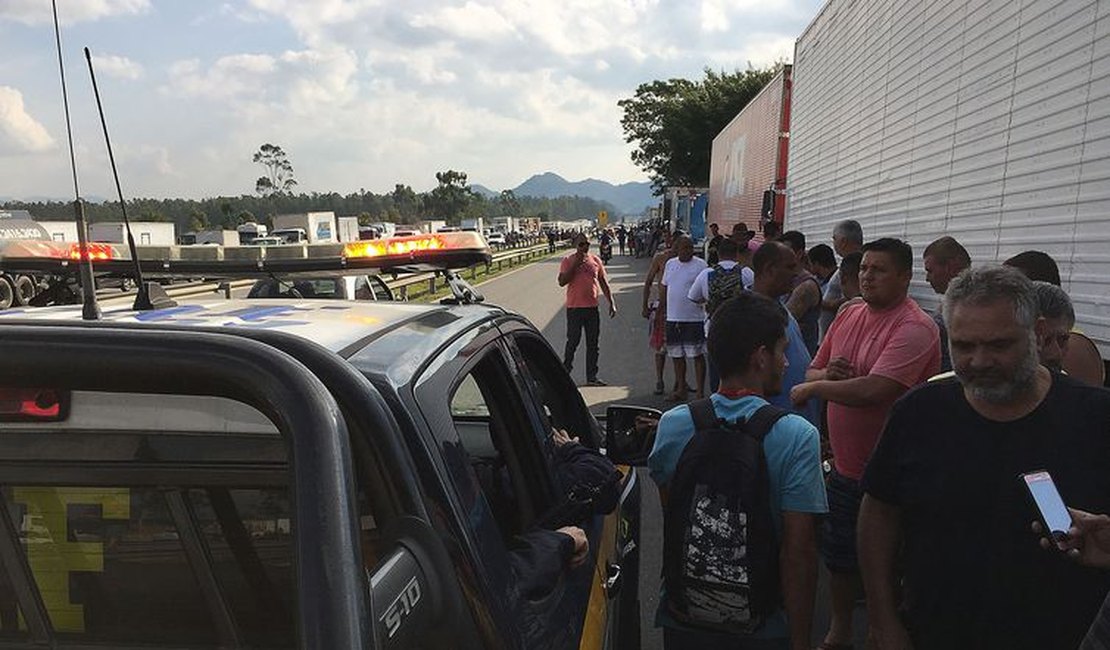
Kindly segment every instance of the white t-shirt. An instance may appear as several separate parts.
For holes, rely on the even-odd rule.
[[[679,258],[675,257],[667,261],[664,268],[662,284],[667,287],[666,320],[676,322],[703,322],[705,315],[702,306],[690,300],[688,296],[691,288],[700,273],[708,266],[702,258],[694,257],[683,263]]]
[[[715,267],[709,266],[699,273],[687,295],[690,300],[704,306],[709,301],[709,278]],[[749,267],[744,266],[741,270],[741,279],[743,288],[750,291],[754,282],[754,271]],[[718,263],[724,271],[730,271],[736,267],[738,262],[731,260],[723,260]],[[706,314],[706,331],[708,335],[709,318]]]

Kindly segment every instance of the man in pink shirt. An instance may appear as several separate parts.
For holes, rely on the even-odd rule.
[[[912,273],[913,256],[911,247],[901,240],[886,238],[865,244],[859,274],[862,299],[845,305],[834,319],[806,375],[807,381],[791,390],[791,399],[799,405],[815,397],[828,401],[828,431],[834,457],[834,471],[828,481],[829,515],[825,523],[822,551],[830,573],[831,626],[820,648],[835,650],[852,646],[852,609],[860,592],[859,573],[856,557],[856,525],[861,497],[859,482],[865,466],[878,441],[886,417],[894,402],[913,386],[923,383],[939,371],[941,358],[938,328],[933,320],[907,295]]]
[[[564,354],[564,366],[569,373],[572,369],[574,356],[581,339],[583,328],[586,334],[586,384],[590,386],[605,386],[597,377],[598,370],[600,318],[598,310],[598,288],[604,293],[609,305],[609,317],[614,317],[617,311],[609,286],[604,266],[599,258],[589,252],[589,241],[585,234],[580,233],[574,237],[575,251],[561,261],[558,277],[559,286],[566,287],[567,339]]]

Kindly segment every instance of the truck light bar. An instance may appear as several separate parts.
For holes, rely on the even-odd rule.
[[[111,244],[95,243],[91,242],[87,244],[87,252],[88,256],[93,262],[117,259],[117,254],[115,249]],[[80,261],[83,259],[81,252],[80,244],[74,243],[69,246],[68,255],[69,260]]]
[[[330,274],[346,271],[442,270],[462,268],[489,261],[491,253],[483,237],[476,232],[451,232],[342,243],[299,244],[272,246],[139,246],[137,250],[144,275],[236,278],[263,277],[275,273],[303,273]],[[47,241],[9,240],[0,242],[0,270],[51,273],[69,273],[81,258],[79,244]],[[106,243],[90,243],[87,249],[96,273],[126,276],[133,274],[134,265],[125,246]]]

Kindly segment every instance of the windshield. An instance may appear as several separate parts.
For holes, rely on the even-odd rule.
[[[288,280],[277,278],[268,278],[257,281],[252,287],[247,298],[294,298],[317,299],[347,299],[345,286],[341,278],[323,278]]]

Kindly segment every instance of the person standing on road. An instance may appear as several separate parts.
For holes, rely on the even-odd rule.
[[[927,246],[923,254],[923,259],[926,276],[926,280],[937,294],[944,295],[951,280],[971,265],[969,254],[964,247],[952,237],[944,236],[934,241]],[[942,356],[941,365],[941,372],[950,372],[952,368],[948,346],[947,331],[942,311],[939,306],[932,316],[939,329]]]
[[[702,271],[695,280],[687,296],[692,301],[705,307],[705,328],[707,337],[713,314],[725,300],[750,289],[754,280],[754,274],[751,268],[739,265],[737,245],[730,239],[721,237],[716,251],[720,260]],[[715,391],[719,382],[719,376],[712,360],[707,358],[709,391]]]
[[[675,255],[673,235],[668,234],[665,239],[666,248],[654,256],[644,280],[642,298],[642,316],[648,320],[649,346],[653,352],[656,375],[655,395],[663,395],[665,391],[664,376],[667,355],[665,340],[666,309],[661,309],[659,295],[662,291],[661,282],[665,263]],[[654,288],[656,298],[651,297]]]
[[[1066,553],[1043,553],[1028,527],[1036,512],[1020,475],[1048,470],[1067,505],[1095,512],[1110,512],[1110,392],[1049,371],[1038,363],[1036,332],[1043,327],[1031,282],[1015,270],[992,265],[969,269],[950,283],[943,302],[956,378],[932,382],[911,392],[894,406],[863,479],[864,497],[859,520],[860,562],[866,587],[871,630],[879,648],[1032,650],[1077,648],[1110,586],[1110,573],[1089,571],[1068,561]],[[902,612],[898,612],[896,565],[901,568],[906,597]]]
[[[907,295],[912,276],[913,256],[911,247],[902,240],[883,238],[864,245],[859,277],[863,300],[846,305],[833,322],[806,375],[807,382],[794,387],[790,398],[798,405],[816,397],[828,401],[827,421],[834,462],[827,484],[831,511],[825,522],[822,551],[830,576],[831,623],[822,647],[836,649],[852,644],[852,611],[860,590],[856,548],[856,528],[861,492],[859,482],[893,402],[912,387],[929,380],[940,368],[939,336],[935,322]]]
[[[771,241],[763,244],[757,251],[753,259],[754,276],[751,289],[755,293],[779,302],[791,292],[799,267],[797,256],[787,244]],[[786,330],[787,344],[785,353],[788,364],[783,375],[782,390],[767,400],[772,404],[799,414],[815,425],[820,423],[817,400],[812,400],[802,405],[794,405],[789,397],[793,387],[804,382],[812,359],[805,342],[802,330],[788,308]]]
[[[694,256],[693,242],[689,236],[681,235],[676,238],[674,244],[676,256],[667,261],[664,268],[660,294],[660,303],[666,314],[666,329],[665,336],[668,356],[672,358],[675,374],[675,384],[669,399],[673,401],[686,401],[688,395],[686,379],[686,359],[693,359],[694,367],[696,394],[699,399],[705,396],[705,332],[704,327],[705,313],[701,306],[689,299],[689,292],[699,274],[707,267],[706,261]]]
[[[822,477],[818,433],[808,421],[792,414],[779,418],[762,439],[762,452],[766,459],[767,498],[779,556],[770,558],[782,568],[770,574],[778,577],[782,607],[768,617],[762,627],[747,637],[685,626],[670,614],[671,607],[665,592],[661,596],[655,624],[663,627],[665,650],[803,650],[809,647],[817,579],[816,518],[828,509]],[[747,420],[768,403],[765,397],[781,392],[785,358],[787,314],[780,304],[749,292],[724,302],[711,324],[708,346],[709,354],[722,374],[720,388],[710,398],[715,416],[729,422]],[[670,409],[659,422],[655,443],[648,461],[651,475],[659,487],[661,501],[666,509],[669,493],[687,447],[697,433],[690,406],[682,405]]]
[[[706,260],[708,265],[712,267],[720,261],[720,257],[718,248],[720,243],[724,238],[719,232],[719,227],[717,223],[712,223],[709,225],[710,231],[710,235],[706,243]]]
[[[842,291],[840,273],[836,272],[830,278],[825,287],[822,303],[822,310],[819,320],[819,339],[823,340],[829,327],[836,316],[841,306],[847,301]],[[859,252],[863,244],[863,229],[857,220],[843,220],[835,226],[833,232],[833,247],[836,254],[842,258],[854,252]]]
[[[628,234],[623,224],[621,224],[617,230],[616,236],[617,236],[619,247],[619,253],[621,256],[625,256],[625,245]]]
[[[798,262],[798,270],[792,281],[792,289],[786,301],[786,307],[796,320],[801,331],[806,348],[811,356],[817,352],[819,333],[819,318],[821,311],[822,294],[820,280],[802,265],[806,255],[806,242],[804,234],[794,230],[782,234],[778,239],[789,246]]]
[[[561,287],[566,287],[566,305],[567,339],[564,354],[564,366],[568,372],[572,371],[574,357],[584,328],[586,336],[586,385],[591,386],[605,386],[598,378],[600,316],[598,310],[598,298],[599,288],[609,302],[609,318],[615,317],[617,310],[607,279],[607,275],[601,260],[589,252],[589,241],[585,234],[579,233],[574,238],[575,251],[562,259],[558,275],[558,282]]]

